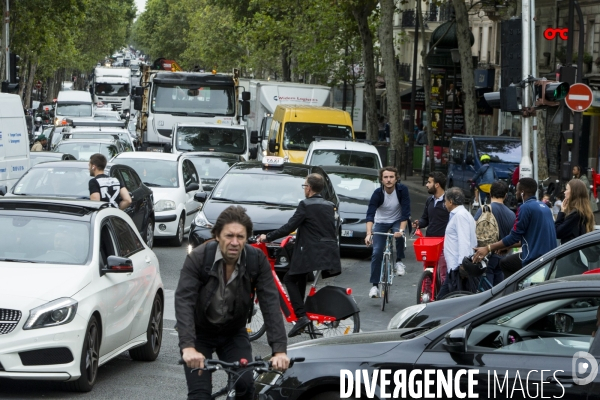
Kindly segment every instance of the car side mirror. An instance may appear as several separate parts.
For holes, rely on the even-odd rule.
[[[134,109],[140,111],[142,110],[142,98],[143,97],[135,95],[133,99],[134,101]]]
[[[196,191],[200,189],[200,187],[198,183],[192,183],[187,186],[186,187],[186,193],[193,191]]]
[[[245,91],[241,93],[242,99],[244,101],[249,101],[251,96],[250,92]]]
[[[131,259],[122,257],[114,256],[109,256],[107,260],[108,264],[106,268],[102,269],[102,275],[109,273],[133,273],[133,264]]]
[[[446,335],[444,341],[443,346],[448,352],[453,353],[466,353],[467,347],[467,329],[464,327],[454,329],[447,334]]]
[[[0,188],[0,196],[4,196],[7,192],[7,186],[5,185],[1,185]]]
[[[258,152],[258,148],[256,147],[252,147],[254,148],[249,149],[249,159],[252,160],[256,160],[257,158]]]
[[[244,116],[250,114],[250,102],[246,100],[243,100],[241,103],[242,115]]]
[[[142,97],[143,96],[144,88],[140,86],[136,86],[134,89],[134,93],[136,97],[137,96]]]
[[[203,203],[205,202],[207,197],[207,193],[202,191],[203,192],[196,192],[194,196],[194,200],[197,202]]]
[[[274,153],[278,151],[278,147],[279,147],[274,138],[273,138],[269,140],[268,145],[268,149],[270,153]]]
[[[252,144],[256,144],[258,143],[260,138],[257,130],[254,130],[250,132],[250,143]]]
[[[472,156],[467,156],[466,159],[466,164],[471,165],[475,164],[474,163],[473,158]]]
[[[172,144],[170,143],[168,143],[164,145],[163,150],[164,153],[171,153],[172,151]]]
[[[555,332],[560,333],[568,333],[572,332],[574,325],[574,318],[570,315],[563,313],[557,313],[549,316],[551,319],[551,326],[553,326]]]

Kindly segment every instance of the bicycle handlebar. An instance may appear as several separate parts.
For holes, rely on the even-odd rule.
[[[373,232],[370,234],[375,235],[390,236],[394,236],[394,233],[389,233],[377,232]]]
[[[199,370],[213,372],[221,369],[228,370],[236,370],[244,368],[253,368],[260,372],[277,372],[272,370],[272,363],[267,361],[259,360],[248,362],[243,365],[239,360],[231,363],[216,359],[205,359],[204,363],[206,367],[192,369],[192,372]],[[306,359],[303,357],[290,358],[289,368],[291,368],[295,362],[302,362]],[[179,359],[177,364],[185,365],[184,359]]]

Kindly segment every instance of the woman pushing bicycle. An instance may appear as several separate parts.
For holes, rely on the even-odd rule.
[[[341,273],[341,263],[338,246],[334,204],[324,199],[320,194],[325,184],[323,176],[314,172],[313,174],[308,175],[303,186],[306,199],[300,201],[295,213],[288,222],[280,228],[265,235],[260,236],[259,241],[268,243],[297,231],[295,244],[289,270],[282,279],[288,290],[288,294],[298,320],[288,334],[289,338],[301,333],[311,322],[306,315],[304,300],[308,273],[317,270],[328,270],[327,276],[334,276]],[[261,304],[263,299],[259,296]]]

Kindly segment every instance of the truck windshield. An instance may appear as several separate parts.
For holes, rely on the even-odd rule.
[[[235,114],[234,91],[234,87],[218,86],[209,86],[199,87],[198,84],[178,85],[154,84],[152,91],[152,99],[151,110],[155,113],[172,113],[183,114],[191,116],[232,116]]]
[[[95,94],[99,96],[129,96],[129,84],[118,84],[100,83],[96,83],[95,88]]]
[[[344,139],[352,139],[352,131],[351,127],[342,125],[335,125],[311,123],[289,122],[285,124],[284,130],[283,147],[286,150],[295,150],[306,151],[316,136]]]
[[[491,162],[520,163],[521,159],[521,141],[493,140],[478,140],[475,141],[479,157],[484,154],[490,155]]]
[[[55,114],[58,116],[62,116],[81,117],[92,117],[92,104],[76,103],[57,103]]]
[[[246,138],[245,130],[241,129],[221,128],[210,126],[198,126],[196,127],[185,126],[177,128],[177,134],[176,149],[182,151],[210,151],[243,154],[245,150]]]

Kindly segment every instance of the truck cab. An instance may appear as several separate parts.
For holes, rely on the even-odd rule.
[[[174,125],[171,136],[172,142],[164,148],[164,152],[171,152],[177,154],[181,154],[189,152],[210,152],[227,153],[241,156],[246,160],[250,160],[249,149],[249,138],[247,134],[245,126],[239,125],[229,125],[204,122],[205,123],[178,123]]]
[[[100,67],[95,68],[91,90],[94,102],[97,103],[101,102],[110,106],[114,105],[120,112],[128,112],[130,107],[131,99],[131,69],[128,67]]]

